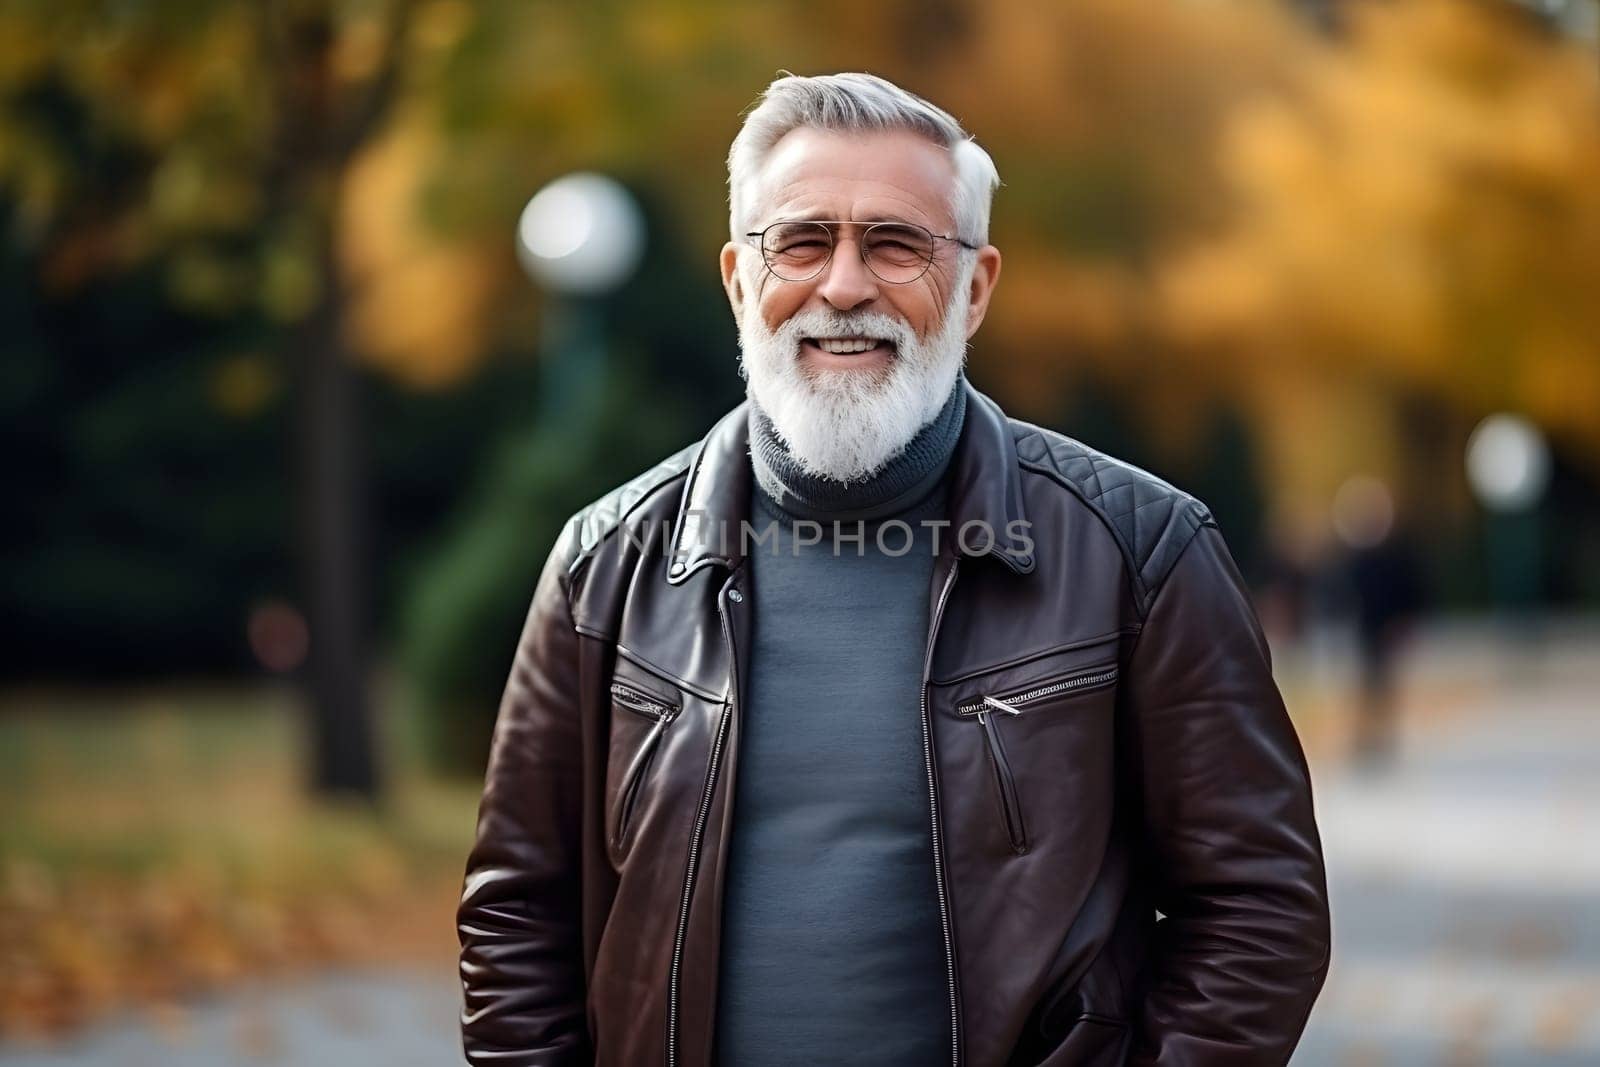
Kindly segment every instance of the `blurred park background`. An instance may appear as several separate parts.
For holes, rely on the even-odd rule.
[[[1592,0],[898,0],[855,2],[336,0],[5,0],[0,13],[0,440],[10,459],[0,638],[0,1064],[421,1064],[456,1060],[453,912],[496,705],[529,593],[559,525],[576,507],[698,437],[742,396],[734,329],[715,270],[727,229],[724,158],[743,111],[776,73],[870,69],[945,105],[988,147],[1002,173],[991,235],[1006,264],[969,376],[1010,410],[1156,472],[1207,501],[1253,587],[1285,694],[1311,759],[1334,892],[1335,966],[1296,1063],[1600,1063],[1600,787],[1591,782],[1600,731],[1600,4]],[[575,171],[608,175],[622,200],[556,199],[571,233],[523,211],[536,191]],[[541,261],[603,239],[621,242],[612,278],[566,279]]]

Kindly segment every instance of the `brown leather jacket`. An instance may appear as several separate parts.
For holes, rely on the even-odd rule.
[[[1330,931],[1323,860],[1305,758],[1271,674],[1268,649],[1241,577],[1206,506],[1163,481],[1059,434],[1007,417],[989,397],[969,388],[966,420],[950,471],[951,533],[978,519],[999,536],[945,537],[933,571],[921,710],[954,1065],[1284,1064],[1298,1040],[1328,968]],[[472,1064],[710,1065],[722,893],[747,677],[752,588],[739,534],[750,491],[745,404],[692,445],[582,510],[567,523],[536,588],[499,714],[458,916],[465,1057]],[[1018,520],[1028,523],[1031,553],[1005,533]]]

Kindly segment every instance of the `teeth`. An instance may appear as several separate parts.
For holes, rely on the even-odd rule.
[[[815,343],[825,351],[835,354],[851,354],[863,352],[875,347],[879,343],[876,339],[862,338],[816,338]]]

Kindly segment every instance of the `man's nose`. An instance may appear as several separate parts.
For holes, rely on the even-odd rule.
[[[819,281],[817,293],[837,310],[849,311],[879,296],[879,282],[863,261],[857,240],[841,236],[836,238],[832,256]]]

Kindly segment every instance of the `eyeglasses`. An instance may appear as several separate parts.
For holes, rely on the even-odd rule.
[[[978,246],[956,237],[937,235],[919,224],[899,222],[884,222],[864,226],[857,243],[863,263],[878,279],[891,284],[907,284],[921,278],[932,265],[937,241],[953,241],[970,250],[977,250]],[[836,242],[833,227],[858,225],[844,220],[804,220],[773,223],[762,230],[745,234],[746,238],[757,238],[767,268],[781,280],[795,282],[809,281],[819,275],[830,262]]]

